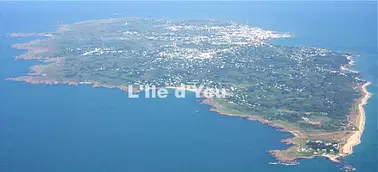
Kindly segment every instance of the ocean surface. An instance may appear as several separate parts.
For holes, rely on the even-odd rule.
[[[354,148],[354,154],[343,160],[362,172],[377,172],[377,21],[377,2],[122,2],[0,2],[0,165],[0,172],[80,172],[84,171],[99,172],[123,171],[138,172],[164,171],[169,172],[231,172],[316,172],[320,171],[333,172],[340,171],[340,166],[320,157],[309,160],[299,160],[300,164],[295,166],[273,165],[268,163],[277,161],[266,151],[274,149],[283,149],[288,147],[278,141],[291,135],[279,132],[274,128],[258,123],[235,117],[221,116],[213,112],[209,112],[209,106],[200,104],[193,93],[188,93],[187,99],[177,99],[170,95],[167,99],[128,99],[126,93],[115,89],[95,88],[88,86],[46,85],[32,85],[18,82],[6,81],[6,77],[14,77],[27,74],[29,66],[39,63],[35,61],[14,60],[13,57],[24,52],[10,47],[14,43],[26,42],[37,38],[10,38],[5,35],[14,32],[45,32],[54,31],[57,25],[85,20],[130,16],[162,18],[213,18],[221,20],[232,20],[272,30],[294,33],[297,37],[271,41],[275,43],[306,46],[316,46],[338,51],[344,51],[360,54],[355,59],[358,65],[353,67],[363,72],[364,79],[374,82],[367,89],[374,94],[365,107],[367,116],[366,125],[361,144]]]

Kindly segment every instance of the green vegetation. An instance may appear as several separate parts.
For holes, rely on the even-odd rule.
[[[309,157],[314,156],[314,155],[313,151],[305,151],[301,152],[296,150],[297,149],[295,149],[291,150],[290,152],[288,152],[290,155],[290,157]]]
[[[313,47],[299,47],[267,44],[267,40],[289,36],[285,34],[281,34],[231,22],[225,22],[210,20],[171,20],[128,18],[80,22],[62,26],[51,39],[39,41],[30,45],[35,49],[47,49],[48,51],[34,52],[26,55],[47,59],[54,59],[36,70],[33,79],[42,81],[47,80],[55,80],[61,82],[97,82],[116,86],[132,84],[136,85],[177,86],[181,84],[195,84],[218,89],[225,88],[229,94],[226,100],[218,102],[230,111],[246,114],[260,115],[267,119],[272,120],[282,121],[309,131],[338,131],[347,130],[347,116],[353,103],[360,95],[357,86],[360,81],[355,79],[359,74],[340,68],[348,63],[347,57],[351,54],[328,51],[324,49]]]

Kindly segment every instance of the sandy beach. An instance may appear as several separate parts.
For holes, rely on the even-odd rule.
[[[358,130],[353,133],[346,141],[345,145],[342,148],[342,153],[345,154],[341,156],[345,156],[350,154],[353,153],[353,147],[361,143],[361,136],[364,130],[366,116],[365,115],[365,111],[363,107],[363,106],[367,104],[368,99],[371,97],[371,93],[367,91],[366,87],[370,85],[371,83],[372,82],[368,82],[361,86],[361,90],[363,94],[363,96],[360,100],[358,106],[358,115],[356,123]]]
[[[363,106],[367,104],[368,99],[371,97],[371,93],[367,91],[367,87],[372,83],[368,82],[361,86],[361,91],[363,95],[359,100],[358,105],[358,116],[356,119],[355,124],[358,130],[353,133],[346,141],[345,145],[342,147],[339,155],[317,155],[325,157],[334,162],[340,162],[339,158],[349,155],[353,152],[353,147],[361,143],[361,136],[364,130],[365,122],[365,112]],[[291,144],[296,144],[290,140],[296,138],[300,138],[304,137],[301,132],[291,129],[287,126],[280,125],[267,121],[260,117],[251,115],[235,114],[226,113],[222,111],[220,106],[214,103],[210,99],[206,99],[202,102],[209,105],[213,108],[209,109],[222,115],[244,117],[250,120],[256,120],[268,125],[279,128],[283,131],[289,132],[289,133],[293,134],[293,138],[286,139],[287,141],[283,140],[283,141]],[[287,162],[291,163],[292,162],[294,163],[296,158],[311,158],[315,156],[307,157],[286,157],[282,155],[280,150],[274,150],[269,152],[282,162]],[[194,91],[196,90],[191,90]]]
[[[203,90],[196,87],[182,85],[180,86],[164,86],[164,88],[190,91],[195,93],[197,97],[205,98],[204,103],[209,105],[213,108],[209,109],[223,115],[243,117],[249,120],[256,120],[268,125],[278,128],[280,131],[284,131],[293,134],[293,137],[281,141],[288,144],[297,145],[295,139],[300,139],[308,137],[307,133],[298,130],[297,128],[267,120],[258,115],[236,114],[228,113],[222,111],[222,107],[216,104],[202,95]],[[340,155],[316,155],[326,157],[332,161],[339,162],[339,158],[346,156],[353,153],[353,147],[361,143],[361,136],[364,130],[365,122],[365,112],[363,107],[371,96],[366,87],[372,83],[368,82],[361,86],[362,97],[358,101],[358,111],[356,121],[352,121],[357,128],[348,138],[343,137],[342,139],[345,143],[340,150]],[[6,80],[21,81],[33,84],[58,84],[79,85],[86,84],[91,85],[94,87],[117,88],[123,91],[129,91],[128,86],[124,85],[116,86],[93,81],[79,82],[70,81],[42,80],[32,76],[22,76],[24,77],[13,78],[9,78]],[[36,49],[33,45],[39,42],[38,40],[27,43],[13,45],[13,48],[27,50],[27,53],[16,57],[28,60],[32,59],[39,60],[55,60],[52,62],[57,62],[55,59],[46,58],[42,59],[38,56],[34,56],[34,55],[42,52],[49,51],[49,49]],[[284,150],[275,150],[270,152],[282,162],[289,162],[294,164],[296,158],[307,158],[305,157],[288,157],[283,154]],[[34,36],[36,35],[34,33],[30,34],[15,33],[10,35],[11,37]],[[354,62],[351,56],[346,56],[349,61],[349,66],[354,65]],[[42,73],[38,71],[38,65],[37,67],[32,68],[38,76]],[[345,66],[341,66],[341,70],[347,70],[351,72],[357,72],[349,69]],[[52,38],[52,35],[48,34],[41,34],[40,36],[46,36]],[[296,148],[295,146],[291,146],[288,150]],[[133,90],[133,92],[138,92],[142,90]]]

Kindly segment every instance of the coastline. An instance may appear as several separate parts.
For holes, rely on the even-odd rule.
[[[361,136],[363,133],[365,122],[365,112],[363,107],[367,102],[371,95],[367,90],[366,87],[370,85],[370,82],[367,82],[359,87],[362,93],[362,97],[356,102],[358,105],[358,111],[356,121],[354,123],[359,130],[353,132],[348,138],[340,140],[346,142],[340,149],[340,153],[337,155],[323,155],[301,156],[287,156],[287,152],[295,150],[298,146],[298,139],[309,139],[309,134],[298,129],[294,126],[287,124],[278,123],[277,121],[273,121],[267,120],[260,116],[247,114],[232,113],[222,110],[223,107],[210,99],[205,99],[201,102],[212,107],[209,110],[217,113],[221,115],[234,116],[245,118],[248,120],[257,121],[276,128],[280,131],[290,133],[294,136],[280,141],[291,146],[285,150],[272,150],[268,152],[271,154],[281,162],[285,164],[297,164],[296,160],[302,158],[310,159],[316,156],[320,156],[325,157],[334,162],[340,162],[339,159],[353,153],[353,147],[361,143]],[[53,85],[57,84],[78,85],[87,84],[93,87],[116,88],[128,92],[128,87],[124,85],[117,86],[115,85],[105,84],[95,81],[82,81],[84,82],[68,81],[45,80],[37,78],[40,74],[37,70],[33,70],[34,65],[30,68],[35,72],[28,76],[23,76],[15,78],[7,78],[6,80],[26,82],[32,84],[48,84]],[[13,45],[13,48],[20,49],[27,49],[26,53],[16,57],[16,59],[35,60],[50,62],[57,62],[52,59],[46,58],[29,58],[28,53],[32,54],[36,52],[49,51],[48,49],[35,49],[32,45],[39,42],[33,41],[32,42]],[[177,86],[165,86],[165,88],[172,89],[180,89],[196,93],[198,93],[202,90]],[[349,63],[342,67],[342,71],[348,65],[354,65],[354,61],[348,56]],[[37,36],[34,34],[29,35],[27,34],[16,34],[11,37],[24,36]],[[46,35],[36,35],[39,36],[45,36],[51,39],[54,36]],[[141,90],[132,90],[136,93]]]
[[[208,105],[212,108],[209,110],[217,113],[221,115],[241,117],[241,118],[245,118],[248,120],[257,121],[270,126],[277,128],[279,131],[291,133],[293,136],[289,138],[281,140],[282,143],[291,144],[293,145],[285,150],[270,150],[269,153],[273,155],[279,162],[285,164],[292,165],[299,164],[295,161],[298,159],[310,159],[319,156],[324,157],[336,163],[340,163],[340,159],[353,153],[353,147],[361,143],[361,137],[363,133],[366,118],[365,114],[364,105],[368,104],[368,99],[373,95],[366,89],[372,82],[367,82],[360,86],[361,93],[362,91],[362,96],[357,103],[358,103],[358,110],[356,122],[358,130],[356,131],[345,140],[346,142],[340,149],[340,154],[336,155],[324,154],[326,155],[314,155],[306,157],[304,156],[293,157],[289,157],[285,156],[282,152],[292,150],[296,148],[296,143],[292,140],[297,139],[307,138],[306,134],[289,126],[276,123],[273,121],[269,121],[259,116],[255,115],[240,114],[230,113],[222,111],[222,106],[216,104],[210,99],[205,99],[201,102]]]
[[[50,33],[11,33],[10,32],[9,37],[35,37],[33,36],[37,37],[35,36],[47,37],[52,38],[54,35]]]
[[[31,76],[20,76],[22,77],[11,78],[7,78],[4,80],[23,82],[31,84],[37,84],[56,85],[60,85],[58,84],[74,86],[81,85],[90,85],[94,88],[98,88],[101,87],[105,88],[109,88],[113,89],[116,88],[122,91],[128,92],[128,86],[124,85],[116,86],[107,84],[103,84],[99,82],[95,81],[85,81],[81,82],[65,81],[47,80],[38,80],[34,78]],[[138,93],[140,91],[138,90],[133,90],[134,93]]]
[[[371,93],[366,89],[372,82],[367,82],[360,86],[360,89],[363,95],[362,96],[357,103],[358,103],[358,110],[357,117],[355,123],[358,129],[358,130],[353,132],[353,134],[348,137],[345,144],[341,147],[340,154],[336,155],[328,155],[330,154],[322,155],[303,156],[291,157],[285,156],[284,151],[289,151],[293,150],[297,148],[297,143],[293,140],[308,138],[307,133],[304,133],[294,127],[277,123],[274,121],[270,121],[262,117],[257,115],[253,115],[234,113],[230,113],[221,109],[224,108],[210,99],[205,98],[201,103],[208,105],[212,108],[208,109],[221,115],[245,118],[248,120],[261,122],[261,123],[277,128],[278,131],[291,133],[293,136],[289,138],[281,140],[281,142],[287,144],[293,145],[285,150],[270,150],[269,153],[273,155],[280,163],[290,165],[294,165],[298,164],[296,160],[299,159],[310,159],[314,157],[319,156],[325,157],[334,162],[339,163],[341,158],[349,155],[353,153],[353,147],[361,143],[361,136],[363,133],[366,118],[365,114],[364,105],[366,105],[368,100],[371,96]],[[101,87],[108,88],[116,88],[122,91],[128,92],[129,91],[127,86],[116,86],[107,84],[103,84],[99,82],[93,81],[74,82],[72,81],[63,81],[61,82],[53,80],[39,80],[31,76],[23,76],[15,78],[7,78],[6,80],[23,82],[33,84],[42,84],[55,85],[59,84],[74,85],[90,85],[95,88]],[[170,86],[166,86],[163,88],[172,89],[180,89],[196,93],[202,91],[197,89],[191,88]],[[135,90],[133,92],[137,93],[141,90]]]
[[[344,155],[345,156],[346,156],[353,153],[353,147],[361,143],[361,137],[363,133],[364,130],[366,117],[364,107],[368,102],[368,100],[372,95],[369,91],[368,93],[367,86],[368,86],[372,83],[370,82],[366,82],[366,83],[362,85],[360,89],[363,94],[362,98],[360,98],[358,105],[358,116],[356,122],[358,130],[353,133],[347,140],[346,144],[342,147],[342,151]]]
[[[305,134],[291,126],[277,123],[276,122],[267,120],[260,116],[256,115],[252,115],[233,113],[229,113],[225,111],[222,110],[223,107],[215,103],[210,99],[205,99],[201,102],[212,107],[208,110],[214,112],[215,112],[221,115],[237,117],[245,118],[248,120],[261,122],[263,124],[271,126],[275,128],[280,132],[286,132],[291,134],[294,136],[281,140],[281,142],[291,146],[288,149],[284,150],[272,150],[268,151],[271,155],[275,157],[279,162],[279,163],[289,165],[297,165],[298,163],[296,160],[299,158],[311,158],[314,156],[308,157],[288,157],[282,154],[282,151],[286,151],[295,149],[296,148],[296,144],[294,140],[295,139],[299,139],[308,138]]]

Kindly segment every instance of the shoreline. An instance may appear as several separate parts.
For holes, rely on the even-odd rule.
[[[285,151],[290,150],[296,148],[296,144],[292,139],[301,138],[307,138],[306,134],[302,133],[301,131],[289,126],[277,123],[267,120],[260,116],[256,115],[239,114],[235,113],[229,113],[222,110],[222,106],[213,102],[212,99],[205,98],[200,102],[203,104],[209,105],[210,107],[209,111],[215,112],[221,115],[244,118],[248,120],[261,122],[263,124],[271,126],[275,128],[280,132],[288,132],[294,136],[281,140],[282,143],[289,144],[294,144],[288,148],[284,150],[270,150],[269,153],[273,155],[281,163],[290,164],[292,165],[297,164],[296,159],[310,159],[316,156],[320,156],[325,157],[334,162],[340,162],[340,158],[347,156],[353,153],[353,147],[361,143],[361,137],[363,133],[366,119],[364,107],[368,102],[369,98],[373,95],[366,89],[372,82],[367,82],[360,86],[360,89],[363,95],[358,102],[358,115],[356,121],[357,126],[358,130],[356,131],[346,139],[346,143],[342,146],[339,155],[315,155],[307,157],[287,157],[281,154],[281,151]],[[13,81],[18,81],[27,83],[32,84],[38,84],[57,85],[59,84],[75,86],[80,85],[90,85],[94,88],[102,87],[105,88],[116,88],[122,91],[128,92],[129,91],[127,86],[117,86],[106,84],[102,84],[98,82],[90,81],[77,82],[69,81],[62,82],[51,80],[39,80],[32,77],[34,76],[20,76],[22,77],[10,78],[6,78],[6,80]],[[165,86],[164,88],[171,89],[180,89],[196,93],[199,91],[198,89],[182,87],[169,86]],[[135,93],[137,93],[141,90],[134,90]]]
[[[38,36],[43,37],[47,37],[51,38],[55,36],[51,33],[12,33],[8,34],[9,36],[10,37],[16,38],[19,37],[40,37]]]
[[[95,81],[85,81],[81,82],[67,81],[61,81],[61,82],[53,80],[40,80],[36,79],[31,76],[19,76],[21,77],[11,78],[7,78],[4,80],[12,81],[25,82],[23,83],[36,84],[55,85],[67,85],[72,86],[85,85],[89,85],[93,87],[94,88],[98,88],[100,87],[114,89],[118,89],[122,91],[128,92],[128,86],[123,85],[117,86],[107,84],[103,84],[99,82]],[[133,90],[134,93],[138,93],[140,91],[138,90]]]
[[[366,87],[370,85],[372,82],[367,82],[359,86],[362,93],[362,95],[356,103],[358,104],[358,111],[356,121],[352,123],[357,125],[358,131],[352,131],[353,134],[344,139],[339,140],[347,142],[340,148],[340,153],[337,155],[323,155],[301,156],[287,156],[284,154],[298,147],[298,142],[294,139],[307,139],[309,138],[306,132],[301,131],[294,126],[287,124],[278,123],[277,121],[273,121],[267,120],[260,116],[254,115],[231,113],[222,110],[222,106],[213,102],[212,99],[205,98],[202,103],[211,106],[209,110],[217,113],[221,115],[241,117],[253,121],[257,121],[275,128],[281,132],[288,132],[293,136],[280,141],[291,146],[284,150],[272,150],[268,152],[280,161],[280,162],[288,164],[297,164],[296,160],[304,158],[306,159],[310,159],[317,156],[325,157],[334,162],[340,162],[339,158],[347,156],[353,153],[353,147],[361,143],[361,136],[363,133],[366,117],[364,107],[363,107],[371,96],[371,93],[367,91]],[[94,81],[85,81],[81,82],[69,81],[43,80],[36,78],[34,74],[30,75],[13,78],[7,78],[6,80],[26,82],[32,84],[45,84],[54,85],[58,84],[73,85],[90,85],[95,88],[99,87],[110,88],[116,88],[128,92],[128,87],[123,85],[117,86],[108,84],[104,84]],[[36,43],[32,41],[32,42],[12,45],[12,47],[18,49],[24,49],[28,52],[15,57],[17,59],[34,60],[43,61],[50,60],[47,58],[28,58],[27,54],[36,51],[49,51],[44,49],[39,50],[30,45]],[[189,88],[177,86],[163,86],[164,88],[173,89],[181,89],[187,91],[193,92],[197,94],[200,90],[193,88]],[[352,71],[352,70],[346,68],[347,65],[354,65],[354,62],[350,55],[346,57],[350,62],[346,65],[342,66],[342,70],[346,69]],[[37,34],[24,34],[20,33],[11,35],[13,37],[34,36]],[[45,36],[51,39],[53,35],[36,35],[39,36]],[[134,90],[133,92],[137,93],[140,91]]]
[[[308,159],[313,157],[315,156],[307,157],[288,157],[281,155],[281,151],[291,150],[295,148],[296,143],[292,140],[296,138],[302,139],[300,138],[307,138],[304,133],[290,126],[277,123],[276,122],[267,120],[260,116],[256,115],[237,114],[233,113],[229,113],[221,110],[222,106],[219,105],[214,103],[211,99],[205,99],[201,102],[212,107],[208,110],[217,113],[220,115],[224,115],[227,116],[244,118],[248,120],[255,121],[262,123],[262,124],[270,126],[274,128],[279,132],[285,132],[289,133],[293,136],[291,137],[280,140],[282,141],[280,142],[291,146],[284,150],[269,150],[268,153],[269,153],[279,161],[279,163],[290,165],[296,165],[298,164],[296,160],[299,158],[304,158]]]
[[[296,148],[296,144],[292,139],[301,138],[307,138],[306,134],[304,134],[300,131],[294,129],[289,126],[284,125],[275,123],[267,120],[259,116],[255,115],[238,114],[230,113],[225,112],[221,110],[221,106],[216,104],[209,99],[205,99],[201,102],[210,106],[209,111],[215,112],[221,115],[237,117],[245,118],[248,120],[261,122],[263,124],[271,126],[278,129],[278,131],[283,132],[288,132],[294,136],[281,140],[282,143],[291,144],[293,145],[284,150],[270,150],[269,153],[273,155],[281,163],[293,165],[297,164],[296,159],[309,159],[313,158],[317,156],[324,157],[336,163],[340,163],[340,159],[353,153],[353,147],[361,143],[361,137],[363,133],[366,118],[365,113],[364,107],[368,102],[369,98],[373,95],[366,89],[372,82],[367,82],[360,86],[360,89],[363,95],[362,96],[357,103],[358,103],[358,115],[356,123],[358,124],[358,131],[354,131],[354,133],[346,139],[346,143],[341,148],[340,154],[336,155],[332,155],[328,154],[324,155],[314,155],[306,157],[302,156],[294,157],[287,157],[282,155],[282,151],[287,151]]]
[[[360,87],[360,88],[363,95],[360,99],[358,105],[358,116],[356,121],[358,130],[353,133],[347,140],[346,144],[342,147],[342,152],[345,154],[342,156],[346,156],[349,155],[353,153],[353,147],[359,145],[361,142],[361,137],[363,133],[365,125],[366,116],[364,106],[365,105],[367,104],[369,99],[372,95],[369,91],[368,93],[367,87],[371,84],[371,82],[367,82]]]
[[[296,160],[299,159],[310,159],[314,157],[319,156],[324,157],[334,162],[339,163],[341,158],[349,155],[353,153],[353,147],[361,143],[361,136],[363,133],[365,122],[365,111],[363,106],[367,104],[368,99],[373,95],[367,91],[367,85],[368,87],[372,82],[367,82],[360,86],[360,89],[363,95],[358,102],[358,110],[357,117],[355,122],[358,128],[358,131],[353,131],[355,132],[343,141],[347,141],[340,149],[340,154],[336,155],[332,155],[328,154],[324,155],[300,156],[286,156],[284,153],[288,151],[292,151],[298,147],[298,143],[294,139],[307,139],[308,135],[294,127],[289,125],[279,123],[265,119],[261,116],[235,113],[230,113],[226,111],[222,110],[222,106],[212,101],[212,99],[205,98],[200,102],[203,104],[209,105],[210,107],[209,111],[211,111],[221,115],[245,118],[248,120],[261,122],[263,124],[268,125],[275,128],[280,132],[286,132],[291,134],[293,136],[280,141],[291,146],[286,149],[282,150],[270,150],[269,153],[277,159],[281,163],[289,164],[294,165],[298,164]],[[6,80],[13,81],[18,81],[27,83],[32,84],[39,84],[56,85],[60,84],[77,86],[78,85],[90,85],[94,88],[102,87],[107,88],[116,88],[122,91],[128,92],[129,91],[127,86],[116,86],[107,84],[103,84],[95,81],[87,81],[79,82],[67,81],[43,80],[39,80],[31,76],[20,76],[22,77],[10,78],[6,78]],[[169,86],[165,86],[164,88],[171,89],[180,89],[196,93],[197,95],[198,89],[182,87]],[[140,92],[140,90],[135,90],[132,92],[136,93]]]

